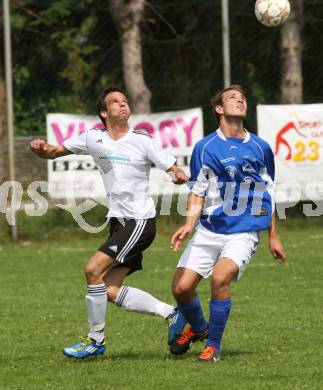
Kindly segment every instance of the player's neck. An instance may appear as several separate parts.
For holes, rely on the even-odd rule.
[[[226,138],[245,138],[246,134],[246,133],[243,126],[243,121],[239,118],[222,118],[220,125],[220,128],[223,134]]]
[[[117,140],[121,138],[128,133],[129,129],[128,123],[110,123],[107,127],[110,136],[113,140]]]

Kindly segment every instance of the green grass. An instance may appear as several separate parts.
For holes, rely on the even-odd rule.
[[[206,389],[323,389],[323,334],[322,330],[323,312],[322,229],[315,226],[291,228],[291,223],[282,222],[280,231],[289,261],[282,267],[272,259],[267,248],[266,234],[263,234],[260,248],[240,282],[233,285],[232,289],[234,305],[223,340],[223,360],[216,364],[200,365],[196,360],[202,345],[195,345],[184,357],[176,358],[169,355],[166,343],[166,322],[161,319],[124,311],[109,304],[107,319],[107,334],[108,350],[104,356],[87,361],[70,361],[61,354],[62,347],[76,341],[78,336],[86,334],[85,284],[83,278],[83,264],[100,243],[102,238],[88,235],[88,239],[71,238],[54,242],[28,243],[14,247],[8,244],[0,246],[0,389]],[[179,256],[168,250],[170,233],[158,236],[152,247],[145,253],[144,270],[129,277],[127,284],[149,291],[162,300],[173,302],[170,290],[171,279]],[[198,289],[206,314],[208,313],[209,281],[203,281]]]

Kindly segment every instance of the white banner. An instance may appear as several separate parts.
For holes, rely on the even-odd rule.
[[[275,155],[276,169],[276,194],[278,203],[296,203],[301,200],[323,201],[323,104],[311,104],[307,105],[261,105],[257,106],[258,127],[258,135],[269,143]]]
[[[189,174],[189,164],[191,153],[196,142],[203,137],[203,123],[202,110],[198,108],[188,110],[144,115],[131,115],[129,122],[131,126],[137,129],[144,129],[162,145],[168,152],[176,157],[178,165]],[[81,155],[70,155],[54,160],[48,160],[48,170],[49,192],[52,198],[80,198],[105,199],[105,193],[101,177],[92,157]],[[47,143],[56,145],[61,144],[68,138],[79,135],[87,129],[95,127],[104,127],[97,117],[91,116],[63,114],[47,114]],[[168,175],[156,168],[151,168],[150,185],[151,194],[155,195],[184,192],[188,191],[187,186],[175,186],[171,181]]]

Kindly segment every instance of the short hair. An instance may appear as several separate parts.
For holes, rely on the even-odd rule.
[[[227,87],[216,93],[211,99],[211,105],[213,113],[215,116],[218,123],[220,123],[220,115],[216,112],[215,107],[218,105],[222,105],[223,103],[223,94],[228,91],[231,90],[236,90],[242,94],[244,96],[246,96],[245,92],[241,85],[232,85],[228,87]]]
[[[117,86],[111,86],[109,87],[103,91],[99,98],[97,102],[97,109],[98,115],[105,127],[106,125],[105,118],[101,116],[101,112],[104,111],[106,111],[106,106],[105,99],[107,95],[113,92],[119,92],[125,96],[127,97],[127,96],[124,90],[121,88]]]

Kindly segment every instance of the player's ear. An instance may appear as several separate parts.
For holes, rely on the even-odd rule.
[[[215,112],[218,114],[223,114],[223,106],[221,105],[216,105],[215,108]]]
[[[100,111],[100,115],[104,118],[106,119],[107,117],[107,111]]]

